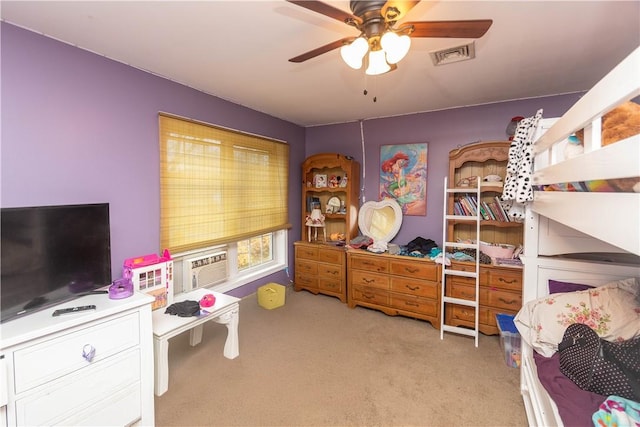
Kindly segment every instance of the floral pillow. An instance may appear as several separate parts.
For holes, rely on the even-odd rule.
[[[575,323],[584,323],[596,331],[600,337],[609,341],[620,341],[640,336],[640,305],[637,300],[640,295],[640,283],[636,277],[609,283],[605,285],[581,291],[554,294],[532,301],[524,305],[514,319],[522,338],[539,353],[550,358],[557,350],[557,345],[561,340],[568,325]]]

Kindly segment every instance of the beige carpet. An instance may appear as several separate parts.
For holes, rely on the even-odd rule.
[[[478,348],[474,347],[472,338],[449,334],[441,341],[440,333],[427,322],[401,317],[394,317],[361,307],[350,309],[336,298],[288,289],[284,306],[271,311],[259,307],[255,294],[244,299],[240,303],[240,356],[233,360],[225,359],[222,353],[227,327],[211,322],[205,324],[203,342],[194,348],[188,345],[188,332],[171,339],[169,351],[169,390],[155,401],[156,425],[164,426],[525,426],[526,418],[519,390],[519,370],[507,366],[503,360],[498,337],[481,335]]]

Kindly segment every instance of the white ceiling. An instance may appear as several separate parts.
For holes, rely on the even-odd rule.
[[[303,126],[310,126],[436,110],[587,90],[636,47],[640,45],[640,1],[422,1],[408,13],[407,21],[440,20],[493,19],[493,25],[484,36],[475,42],[476,59],[434,67],[429,51],[462,45],[472,40],[414,38],[410,52],[394,72],[370,78],[361,70],[353,70],[343,64],[338,49],[299,64],[288,62],[289,58],[344,37],[358,35],[357,30],[338,21],[284,1],[2,1],[0,5],[3,20],[156,74],[202,91]],[[332,6],[349,11],[349,1],[328,1]]]

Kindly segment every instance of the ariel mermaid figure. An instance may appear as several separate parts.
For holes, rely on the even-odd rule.
[[[404,174],[404,170],[409,161],[409,156],[402,152],[398,152],[391,158],[386,160],[381,166],[382,172],[393,174],[395,181],[390,184],[388,188],[397,198],[401,197],[407,194],[410,189],[408,185]]]

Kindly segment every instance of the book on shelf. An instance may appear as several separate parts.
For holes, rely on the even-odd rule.
[[[490,208],[494,215],[496,221],[504,221],[503,217],[502,217],[500,208],[495,200],[488,202]]]
[[[479,210],[481,214],[483,220],[488,220],[492,219],[488,213],[486,208],[485,207],[483,202],[482,201],[479,205]]]
[[[454,203],[453,207],[454,211],[454,215],[460,216],[464,214],[460,205],[459,201],[455,200]]]
[[[460,198],[460,202],[462,206],[465,211],[467,216],[476,216],[477,212],[477,210],[473,201],[469,196],[465,196]]]
[[[467,216],[468,214],[460,201],[457,201],[456,204],[457,212],[456,214],[460,216]]]
[[[493,211],[490,207],[488,203],[484,201],[482,201],[482,206],[483,206],[486,213],[488,214],[489,218],[486,219],[490,220],[496,220],[496,217]]]
[[[455,198],[453,206],[454,214],[458,216],[476,216],[478,212],[483,220],[492,220],[502,222],[511,222],[511,220],[503,206],[499,196],[495,196],[492,200],[484,201],[478,201],[476,197],[472,195],[467,195]]]
[[[508,215],[504,209],[502,205],[502,201],[500,200],[499,196],[495,196],[495,199],[500,212],[501,220],[505,222],[510,222],[509,216]]]

